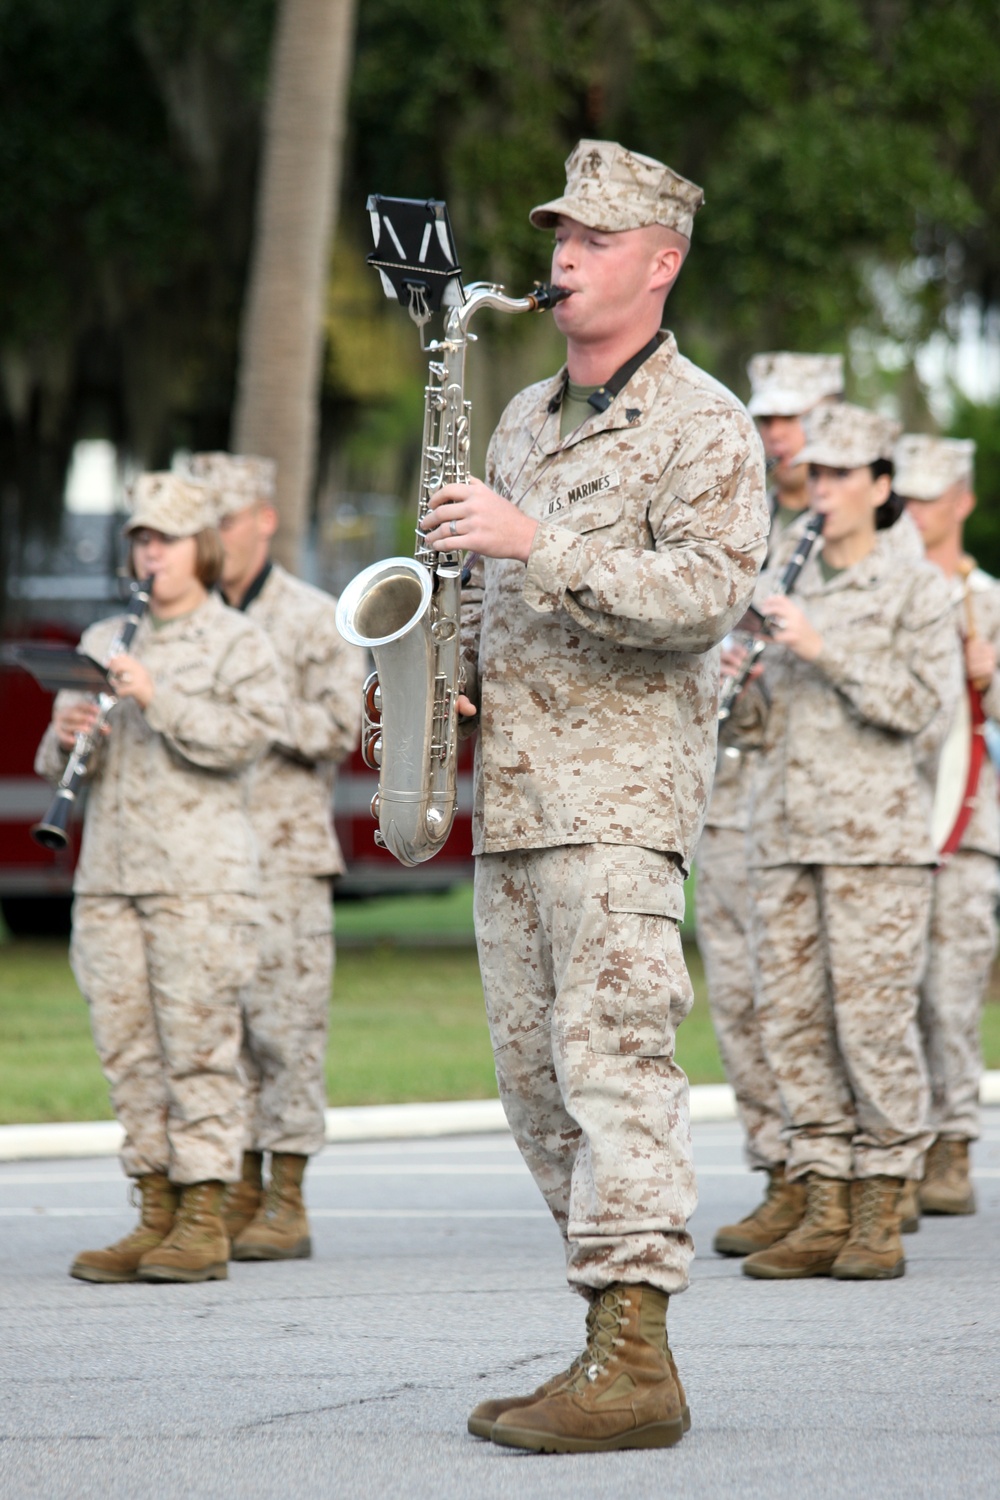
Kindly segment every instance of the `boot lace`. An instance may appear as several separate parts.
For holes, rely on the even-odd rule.
[[[587,1344],[578,1362],[578,1368],[572,1383],[579,1388],[586,1382],[594,1382],[616,1356],[615,1350],[626,1342],[621,1336],[621,1330],[624,1311],[630,1304],[627,1294],[616,1289],[606,1289],[596,1301],[591,1308],[592,1320],[588,1318],[588,1335]]]
[[[803,1224],[810,1224],[824,1219],[829,1201],[837,1186],[835,1180],[813,1175],[808,1179],[806,1205]]]
[[[867,1243],[873,1238],[881,1220],[886,1192],[878,1182],[867,1180],[859,1197],[855,1238]]]

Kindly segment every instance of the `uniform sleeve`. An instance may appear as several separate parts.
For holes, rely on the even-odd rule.
[[[338,763],[351,753],[359,741],[361,714],[361,694],[365,672],[365,657],[362,650],[344,640],[337,628],[332,607],[329,611],[318,611],[297,657],[300,667],[296,680],[288,683],[289,703],[286,734],[277,738],[277,748],[295,759],[310,765],[323,761]]]
[[[288,702],[274,649],[263,631],[247,622],[248,628],[233,639],[213,669],[191,687],[158,687],[144,717],[151,728],[160,733],[177,756],[203,769],[222,771],[238,770],[260,757],[273,742],[288,738]]]
[[[852,650],[827,642],[813,664],[847,700],[859,718],[881,729],[905,735],[917,735],[937,721],[946,727],[956,709],[962,685],[961,649],[954,624],[954,613],[944,580],[922,569],[915,575],[909,601],[896,627],[890,649],[876,651]]]
[[[70,754],[60,746],[53,724],[49,723],[38,746],[34,762],[35,774],[55,784],[59,782],[65,769]],[[57,695],[53,707],[53,713],[56,709],[87,700],[83,694],[65,692]]]
[[[525,602],[538,613],[565,611],[588,631],[627,646],[702,653],[719,642],[740,617],[749,603],[765,551],[769,523],[761,443],[748,418],[729,407],[701,413],[669,465],[653,479],[648,515],[653,548],[621,547],[595,534],[581,534],[551,523],[540,521],[527,564],[524,591]]]

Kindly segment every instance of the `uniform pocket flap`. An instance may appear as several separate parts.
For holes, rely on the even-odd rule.
[[[568,513],[564,512],[555,518],[559,524],[566,525],[579,533],[611,526],[618,522],[623,512],[625,499],[624,492],[618,492],[596,499],[579,502],[570,509]]]
[[[614,871],[609,873],[608,911],[663,916],[680,921],[685,913],[685,895],[679,874],[667,869],[662,870]]]

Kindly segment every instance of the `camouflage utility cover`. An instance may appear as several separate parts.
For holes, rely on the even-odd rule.
[[[343,872],[345,865],[332,827],[332,796],[336,765],[353,750],[359,735],[365,659],[361,650],[345,641],[336,627],[336,598],[297,579],[274,563],[260,594],[248,606],[247,615],[266,632],[276,650],[288,698],[287,727],[264,757],[254,765],[250,783],[251,814],[266,874],[327,875]]]
[[[132,699],[119,701],[110,715],[111,732],[92,761],[82,849],[73,887],[78,894],[161,895],[258,894],[258,852],[248,812],[246,770],[273,741],[287,737],[285,692],[274,651],[263,631],[212,595],[190,615],[155,626],[147,615],[140,624],[131,650],[153,677],[155,697],[144,713]],[[36,756],[36,772],[56,782],[67,759],[50,725]],[[123,620],[119,617],[99,622],[84,633],[80,649],[102,661]]]
[[[567,178],[565,195],[533,208],[528,216],[535,228],[552,229],[561,214],[598,231],[619,232],[658,224],[671,228],[690,240],[694,216],[705,200],[702,189],[655,159],[627,149],[613,142],[585,139],[579,142],[565,162]]]
[[[879,460],[892,460],[895,444],[902,426],[893,419],[876,412],[847,403],[821,406],[806,418],[806,446],[797,456],[797,463],[849,469],[869,465]]]
[[[951,439],[922,434],[904,434],[896,444],[894,459],[896,471],[894,485],[895,492],[905,498],[931,502],[939,498],[956,483],[972,485],[976,443],[970,439]]]
[[[479,560],[463,602],[463,639],[468,693],[481,707],[475,783],[474,836],[476,853],[592,842],[640,846],[678,854],[688,867],[702,823],[714,773],[719,659],[715,646],[745,610],[762,560],[768,524],[761,445],[751,420],[736,398],[680,355],[670,334],[609,405],[561,441],[559,412],[549,407],[562,388],[564,372],[517,395],[498,425],[487,459],[486,482],[539,522],[528,562]]]
[[[930,832],[932,785],[927,773],[927,755],[939,746],[956,706],[961,684],[961,665],[947,582],[937,568],[911,555],[911,528],[898,540],[894,528],[878,533],[873,551],[858,563],[824,582],[815,550],[798,578],[795,599],[825,641],[820,658],[808,663],[777,644],[767,646],[763,682],[771,704],[768,711],[759,683],[750,683],[733,717],[763,750],[755,762],[749,845],[751,865],[921,865],[935,862]],[[772,591],[781,560],[758,585],[758,605]]]
[[[273,459],[247,455],[233,455],[226,452],[205,452],[192,455],[187,466],[192,477],[208,486],[214,491],[218,507],[217,514],[219,519],[256,502],[275,503],[277,466]]]
[[[753,355],[746,369],[752,386],[748,409],[753,416],[801,416],[813,409],[820,401],[841,397],[844,389],[844,363],[842,355],[771,352]]]
[[[125,536],[144,526],[173,537],[188,537],[216,525],[215,497],[209,489],[197,481],[167,471],[141,474],[132,489],[132,511],[123,529]]]

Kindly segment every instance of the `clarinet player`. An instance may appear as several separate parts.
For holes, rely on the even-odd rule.
[[[763,557],[768,522],[760,441],[740,401],[681,356],[662,324],[663,303],[685,260],[702,191],[663,164],[608,141],[581,141],[568,158],[565,194],[532,210],[531,223],[554,234],[551,281],[569,293],[552,312],[568,348],[561,371],[513,398],[492,438],[484,479],[437,492],[427,536],[439,551],[459,546],[478,555],[462,613],[467,696],[458,705],[479,732],[474,816],[477,938],[500,1093],[513,1133],[565,1240],[569,1282],[587,1302],[586,1348],[572,1364],[531,1394],[480,1403],[469,1418],[470,1432],[512,1446],[544,1451],[588,1451],[669,1445],[679,1440],[691,1419],[665,1334],[667,1300],[686,1286],[693,1245],[686,1225],[696,1201],[685,1076],[674,1061],[674,1034],[692,999],[678,931],[685,876],[704,816],[715,760],[718,643],[742,614]]]
[[[811,505],[824,517],[823,544],[801,571],[794,598],[768,595],[769,578],[762,580],[760,609],[775,622],[762,676],[745,691],[734,716],[749,742],[758,744],[750,817],[751,925],[757,1011],[763,1043],[787,1120],[787,1177],[805,1187],[805,1213],[786,1235],[744,1260],[744,1273],[761,1280],[827,1276],[848,1280],[888,1279],[904,1273],[899,1204],[905,1180],[917,1175],[929,1140],[927,1082],[916,1024],[917,988],[925,958],[934,853],[925,758],[932,741],[939,744],[958,695],[959,661],[945,582],[926,561],[902,563],[893,532],[903,506],[892,490],[892,451],[899,426],[884,416],[846,403],[819,410],[810,421],[802,462],[810,464]]]
[[[71,964],[90,1011],[93,1034],[116,1116],[124,1131],[122,1170],[136,1184],[141,1212],[138,1226],[120,1242],[77,1255],[70,1275],[92,1283],[193,1282],[226,1278],[229,1243],[219,1211],[224,1185],[239,1178],[245,1103],[240,1067],[241,995],[257,965],[258,879],[256,849],[246,804],[246,771],[285,730],[285,696],[273,649],[261,631],[210,593],[223,562],[211,491],[170,473],[140,476],[126,530],[132,575],[152,578],[150,604],[129,652],[108,662],[117,703],[89,764],[89,787],[81,853],[75,876]],[[77,695],[59,694],[36,760],[37,771],[57,782],[77,734],[93,723],[94,708]],[[80,648],[101,661],[121,622],[108,619],[85,632]]]

